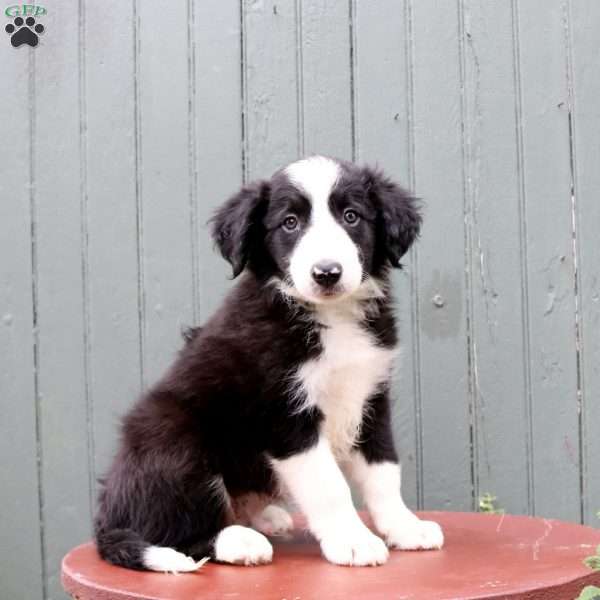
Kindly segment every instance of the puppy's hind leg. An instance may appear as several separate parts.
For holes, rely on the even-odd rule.
[[[291,515],[283,508],[275,504],[269,504],[253,516],[251,522],[253,527],[264,534],[270,536],[286,536],[293,528],[294,524]]]
[[[95,522],[95,534],[98,551],[102,558],[115,565],[134,569],[176,573],[195,571],[203,564],[202,559],[212,556],[214,541],[221,530],[231,522],[229,501],[221,476],[209,474],[199,477],[195,486],[186,490],[174,476],[174,470],[160,470],[161,477],[148,477],[138,465],[131,466],[123,463],[115,468],[101,492],[98,512]],[[146,495],[141,497],[136,491],[145,487]]]
[[[273,549],[266,537],[254,529],[237,525],[231,525],[221,530],[217,535],[214,541],[212,555],[216,561],[221,562],[244,565],[248,566],[269,563],[272,561]]]
[[[216,478],[211,487],[213,499],[217,501],[221,498],[225,498],[225,519],[217,533],[209,538],[202,538],[188,548],[188,553],[196,559],[207,556],[218,562],[250,566],[272,562],[273,549],[270,543],[264,535],[252,527],[246,526],[253,524],[255,514],[261,514],[269,498],[266,494],[249,493],[232,500],[229,496],[221,478]]]
[[[252,527],[267,536],[281,536],[285,535],[291,531],[293,527],[293,522],[292,518],[286,510],[273,502],[274,498],[271,495],[251,492],[237,497],[232,502],[235,515],[235,523]]]

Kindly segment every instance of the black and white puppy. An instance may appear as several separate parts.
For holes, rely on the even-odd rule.
[[[196,559],[207,555],[217,561],[248,565],[270,562],[273,550],[265,535],[281,534],[292,527],[291,516],[275,502],[289,497],[303,513],[327,560],[342,565],[378,565],[387,561],[388,547],[404,549],[440,548],[444,537],[437,523],[419,520],[405,505],[400,494],[400,470],[391,432],[389,390],[397,343],[388,276],[418,235],[421,221],[416,201],[378,171],[316,155],[291,164],[267,180],[248,185],[226,203],[213,218],[213,235],[222,254],[232,264],[234,277],[244,273],[219,310],[202,328],[190,330],[179,356],[165,376],[141,398],[124,420],[121,446],[101,490],[94,531],[100,555],[109,562],[131,568],[178,572],[197,569]],[[357,484],[380,538],[365,526],[355,510],[345,474]]]

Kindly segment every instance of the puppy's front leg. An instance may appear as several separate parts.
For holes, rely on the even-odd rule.
[[[369,418],[364,421],[359,441],[348,462],[345,466],[360,490],[365,504],[373,520],[376,530],[383,536],[390,547],[408,550],[441,548],[444,541],[443,533],[439,525],[432,521],[421,520],[406,506],[401,495],[401,473],[393,441],[390,420],[390,410],[387,392],[385,391],[370,399]]]
[[[442,547],[444,540],[443,533],[439,525],[432,521],[421,520],[406,506],[400,492],[401,481],[399,464],[395,462],[376,462],[368,463],[359,451],[354,451],[351,460],[351,476],[360,489],[364,502],[373,520],[376,530],[383,535],[389,546],[393,548],[408,550],[425,549],[437,549]]]
[[[349,488],[325,438],[321,437],[317,444],[304,451],[283,459],[273,459],[274,469],[298,506],[307,518],[309,529],[319,541],[324,555],[331,562],[343,565],[381,565],[388,559],[388,551],[383,541],[372,533],[362,522],[353,505]]]

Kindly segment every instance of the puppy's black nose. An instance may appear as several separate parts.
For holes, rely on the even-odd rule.
[[[316,283],[325,288],[331,287],[337,283],[340,280],[342,272],[342,267],[340,263],[336,262],[323,261],[316,264],[312,267],[311,274]]]

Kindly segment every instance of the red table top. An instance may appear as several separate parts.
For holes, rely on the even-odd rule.
[[[389,600],[509,598],[532,599],[574,599],[585,585],[600,585],[600,572],[593,573],[582,564],[582,559],[594,553],[600,542],[600,530],[554,520],[525,517],[464,513],[428,512],[420,515],[439,522],[445,530],[446,544],[442,551],[391,551],[389,562],[379,567],[343,567],[330,564],[322,558],[317,543],[299,529],[290,541],[274,540],[274,562],[268,565],[248,567],[208,563],[196,573],[175,575],[133,571],[109,565],[100,559],[92,542],[77,547],[64,558],[62,566],[62,582],[67,592],[82,600],[129,600],[133,599],[174,600],[235,599],[254,598],[263,600],[372,599]]]

